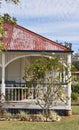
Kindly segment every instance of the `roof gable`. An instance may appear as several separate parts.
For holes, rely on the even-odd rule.
[[[56,50],[65,51],[70,50],[70,49],[60,44],[46,38],[33,32],[22,27],[18,25],[14,25],[7,23],[5,23],[4,25],[4,29],[8,32],[7,33],[6,37],[3,38],[3,42],[5,43],[5,46],[7,50]]]

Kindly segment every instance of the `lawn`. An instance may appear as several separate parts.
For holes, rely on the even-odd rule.
[[[73,115],[69,117],[65,116],[67,117],[62,117],[62,120],[58,122],[33,122],[19,121],[0,121],[0,130],[79,130],[79,106],[72,106],[72,109]]]
[[[24,121],[26,122],[22,121],[0,121],[0,130],[79,130],[79,116],[74,116],[76,115],[69,117],[65,117],[64,119],[59,122],[39,122],[41,123],[37,122],[28,122]]]
[[[72,106],[72,113],[76,115],[79,115],[79,106]]]

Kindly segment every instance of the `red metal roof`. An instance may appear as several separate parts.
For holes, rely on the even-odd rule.
[[[66,51],[70,50],[70,49],[60,44],[46,38],[33,32],[18,25],[13,25],[9,23],[4,23],[4,29],[6,30],[7,34],[3,39],[3,41],[7,50],[55,50]]]

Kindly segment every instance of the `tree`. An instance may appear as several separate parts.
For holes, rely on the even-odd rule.
[[[4,0],[7,2],[14,2],[12,3],[17,4],[21,1],[19,0]]]
[[[12,24],[16,24],[17,21],[15,17],[11,17],[8,13],[6,13],[2,16],[0,16],[1,19],[3,19],[3,23],[6,22],[8,22]]]
[[[1,51],[6,49],[4,43],[3,42],[3,38],[6,34],[6,32],[3,27],[4,22],[8,22],[12,24],[16,24],[16,20],[17,22],[16,18],[12,17],[11,17],[8,13],[4,14],[4,16],[0,16],[0,52],[3,52]]]
[[[2,52],[2,50],[5,50],[5,47],[3,42],[2,41],[3,35],[4,37],[6,33],[3,27],[3,23],[5,22],[9,22],[15,24],[16,24],[16,20],[17,22],[16,18],[12,17],[7,13],[5,13],[4,16],[0,16],[0,52]],[[17,4],[21,1],[17,0],[4,0],[7,2],[14,2],[12,3]],[[0,2],[0,4],[1,4],[1,3]]]
[[[8,14],[7,13],[3,15],[5,16],[0,16],[0,52],[2,52],[2,50],[5,50],[5,46],[3,42],[2,41],[3,37],[7,34],[6,33],[3,27],[4,22],[9,22],[13,24],[16,24],[16,18],[12,17]],[[3,94],[1,92],[0,97],[0,109],[1,111],[3,106],[2,99],[3,98],[5,98]],[[18,4],[19,0],[4,0],[7,2],[13,2],[14,4]],[[1,5],[2,0],[0,2]]]
[[[79,71],[79,61],[75,61],[73,62],[72,63],[72,64],[75,68],[76,71]]]
[[[3,35],[5,35],[5,32],[2,26],[4,21],[2,17],[0,17],[0,53],[4,48],[4,42],[3,44],[2,39]]]
[[[67,101],[68,97],[67,97],[64,92],[63,94],[62,84],[60,82],[60,75],[63,75],[63,66],[61,62],[60,63],[60,58],[55,56],[55,55],[52,57],[46,57],[42,56],[42,57],[37,59],[30,65],[26,65],[25,68],[24,80],[26,81],[26,86],[28,86],[28,88],[30,84],[30,87],[33,85],[35,90],[36,90],[37,95],[36,99],[36,103],[42,108],[43,112],[44,112],[48,113],[51,107],[52,108],[59,100],[65,103],[67,103]],[[34,91],[34,97],[35,95],[35,91]],[[29,85],[28,82],[30,83]],[[62,81],[63,83],[63,80]]]
[[[72,43],[66,42],[64,42],[65,46],[71,49],[72,51]]]

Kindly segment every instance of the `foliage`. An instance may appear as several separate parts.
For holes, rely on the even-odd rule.
[[[18,114],[18,116],[22,121],[28,120],[29,117],[27,113],[23,111],[19,111],[21,112]]]
[[[17,21],[15,17],[11,17],[8,13],[5,13],[4,16],[1,16],[0,14],[0,52],[2,52],[2,50],[5,50],[5,46],[3,42],[2,41],[3,35],[4,37],[6,33],[3,27],[3,23],[5,22],[9,22],[13,24],[16,24],[16,20]],[[12,3],[17,4],[21,1],[19,0],[4,0],[7,2],[14,2]],[[0,3],[1,5],[2,0]]]
[[[79,101],[79,84],[75,84],[77,85],[73,84],[71,87],[72,91],[71,97],[72,101],[77,101],[75,102]]]
[[[0,16],[0,51],[5,50],[5,46],[2,40],[3,40],[3,37],[6,36],[6,32],[3,27],[4,22],[8,22],[12,24],[16,24],[16,20],[17,22],[16,18],[12,17],[7,13],[5,14],[3,15],[5,16]]]
[[[12,3],[17,4],[21,1],[19,0],[4,0],[7,2],[14,2]]]
[[[65,46],[71,49],[72,49],[72,43],[64,42]]]
[[[34,88],[38,87],[38,84],[40,84],[38,93],[36,90],[37,95],[38,95],[36,99],[37,100],[36,103],[42,108],[44,113],[48,113],[49,109],[53,106],[57,104],[56,103],[59,101],[63,101],[61,102],[67,103],[68,98],[67,97],[63,92],[61,83],[60,82],[60,73],[63,73],[63,66],[61,62],[60,63],[60,58],[55,56],[55,55],[52,56],[47,58],[43,56],[42,57],[37,59],[30,65],[26,65],[25,68],[24,79],[26,82],[27,85],[27,81],[31,82],[32,84],[35,83],[34,86]]]
[[[13,114],[7,111],[6,110],[3,116],[0,116],[0,122],[2,120],[6,120],[10,121],[14,120],[23,121],[27,121],[31,122],[29,121],[36,122],[45,122],[50,121],[50,122],[54,121],[58,121],[58,119],[61,119],[60,116],[58,116],[56,112],[52,111],[50,111],[49,116],[50,117],[45,116],[41,113],[35,114],[27,114],[26,112],[22,111],[20,111],[20,113]]]
[[[32,81],[36,82],[37,81],[41,81],[39,82],[43,81],[47,72],[50,71],[49,73],[51,73],[52,68],[54,71],[58,71],[58,68],[60,72],[61,67],[61,63],[59,62],[59,58],[58,57],[52,58],[53,57],[46,58],[42,56],[42,57],[35,60],[33,64],[27,66],[26,64],[25,68],[24,79],[26,81]]]
[[[44,116],[42,116],[44,115],[40,113],[38,114],[37,115],[37,121],[45,121],[46,120]]]
[[[72,101],[79,101],[79,94],[75,92],[72,92],[71,97]]]
[[[30,119],[32,120],[29,121],[38,122],[42,122],[46,121],[46,119],[42,113],[38,113],[40,114],[34,114],[30,115]]]
[[[7,111],[4,115],[6,119],[10,120],[12,118],[12,114],[8,112]]]
[[[2,38],[5,34],[5,32],[2,26],[3,26],[4,19],[1,17],[0,18],[0,51],[4,49],[5,47],[4,48],[4,43],[2,42]]]
[[[32,115],[31,119],[33,120],[31,121],[37,122],[35,121],[40,122],[49,122],[50,120],[50,122],[54,121],[58,121],[58,118],[60,120],[61,119],[59,115],[58,117],[58,114],[56,112],[52,111],[51,110],[48,117],[45,115],[44,115],[41,113],[33,115]]]
[[[49,117],[52,121],[56,120],[57,116],[57,113],[54,111],[50,111],[49,116]]]
[[[14,24],[16,24],[17,21],[15,17],[11,17],[8,13],[6,13],[2,16],[0,16],[0,19],[3,19],[4,22],[8,22]]]
[[[79,61],[75,61],[72,63],[74,67],[75,67],[78,72],[79,70]]]
[[[79,84],[75,85],[73,85],[71,86],[72,92],[77,93],[79,94]]]

